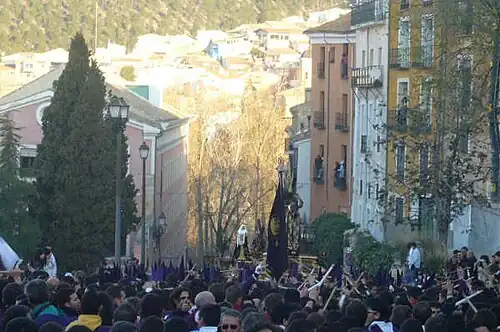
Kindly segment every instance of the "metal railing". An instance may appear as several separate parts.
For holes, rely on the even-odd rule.
[[[313,123],[314,127],[320,129],[324,129],[325,127],[325,111],[323,110],[319,111],[317,111],[313,112]]]
[[[349,130],[348,113],[344,112],[339,112],[335,113],[335,129],[341,131],[346,132],[350,131]]]
[[[363,88],[380,87],[383,83],[382,79],[383,75],[383,68],[380,64],[361,68],[352,68],[352,84],[354,87]]]
[[[351,17],[351,25],[354,26],[383,21],[385,17],[385,11],[382,5],[382,1],[367,1],[369,2],[364,2],[359,5],[352,8]]]
[[[433,43],[429,43],[429,44],[417,46],[412,49],[412,53],[413,57],[412,66],[415,67],[426,68],[430,68],[434,66],[434,47]]]
[[[406,69],[410,68],[411,62],[411,48],[409,47],[398,47],[400,48],[395,48],[390,50],[390,57],[389,61],[390,65],[390,68],[397,69]]]

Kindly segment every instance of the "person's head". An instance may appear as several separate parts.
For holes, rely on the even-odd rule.
[[[142,298],[140,305],[140,315],[141,319],[145,319],[149,317],[155,317],[162,318],[163,308],[163,300],[161,296],[157,294],[153,293],[149,293]]]
[[[162,319],[159,317],[154,316],[150,316],[142,321],[141,324],[139,331],[142,332],[163,332],[164,327]]]
[[[164,332],[188,332],[190,331],[188,323],[183,319],[179,317],[172,317],[167,320],[164,324]]]
[[[214,283],[209,286],[208,291],[213,294],[216,300],[216,304],[217,303],[223,302],[225,297],[224,286],[222,283]]]
[[[15,283],[9,283],[3,288],[2,293],[2,302],[3,306],[8,307],[12,306],[16,304],[16,300],[19,296],[23,295],[23,289],[22,285]]]
[[[408,245],[408,249],[412,249],[417,247],[415,242],[409,242]]]
[[[199,326],[202,327],[215,327],[219,326],[219,324],[221,316],[221,309],[219,305],[209,304],[210,305],[206,305],[199,310]]]
[[[430,306],[429,303],[425,302],[420,302],[416,304],[415,304],[413,308],[413,317],[418,320],[420,321],[421,325],[424,325],[427,320],[432,316],[432,311]]]
[[[80,300],[77,295],[74,291],[73,289],[67,287],[65,288],[59,288],[56,293],[55,296],[55,300],[57,307],[61,309],[66,308],[70,308],[79,311],[81,306]]]
[[[242,303],[242,298],[243,296],[241,291],[239,287],[237,286],[231,286],[227,288],[225,295],[225,300],[230,303],[231,303],[233,307],[236,306],[240,306]]]
[[[488,331],[491,332],[496,330],[497,326],[497,318],[493,312],[487,309],[480,309],[475,314],[470,325],[471,329],[476,332]]]
[[[308,313],[304,311],[295,311],[291,313],[288,319],[288,323],[289,325],[292,321],[300,319],[307,319],[308,317]]]
[[[278,293],[269,293],[264,299],[264,309],[267,313],[271,313],[274,309],[279,303],[284,303],[284,299],[282,295]]]
[[[111,332],[136,332],[138,331],[136,325],[130,322],[126,321],[119,321],[113,325],[110,331]]]
[[[248,330],[243,330],[246,332],[282,332],[284,331],[280,328],[270,323],[265,321],[261,321],[261,322],[255,325]]]
[[[372,298],[368,300],[366,304],[368,309],[367,312],[368,313],[367,318],[367,322],[368,324],[373,322],[374,321],[388,321],[390,317],[390,311],[388,307],[380,299],[376,298]]]
[[[28,316],[30,312],[30,308],[26,306],[18,305],[14,305],[16,306],[12,306],[6,310],[2,318],[2,326],[7,326],[8,322],[16,318],[28,317]]]
[[[31,307],[34,307],[45,303],[49,301],[50,295],[49,289],[47,284],[42,280],[36,279],[29,282],[25,287],[24,292],[28,300]]]
[[[137,314],[133,306],[127,303],[123,303],[115,310],[113,320],[114,323],[121,322],[127,322],[131,323],[136,324],[138,319]]]
[[[465,245],[464,247],[462,247],[460,251],[461,251],[463,257],[467,257],[466,256],[469,250]]]
[[[312,321],[299,319],[300,320],[294,320],[288,327],[286,331],[289,332],[314,332],[316,328],[316,326]]]
[[[216,304],[216,300],[214,295],[211,292],[207,291],[202,291],[196,295],[194,302],[197,308],[200,308],[206,305],[211,304]]]
[[[325,320],[324,316],[317,312],[313,312],[308,315],[307,320],[313,322],[317,328],[323,325],[325,321]],[[290,323],[291,323],[290,319],[289,322]]]
[[[391,317],[391,321],[396,327],[400,328],[404,321],[405,321],[412,316],[412,311],[410,307],[406,305],[396,305],[393,310],[392,313]]]
[[[107,326],[111,326],[113,323],[113,313],[114,309],[112,300],[107,293],[103,292],[98,292],[98,297],[100,305],[99,314],[102,320],[102,325]]]
[[[400,332],[423,332],[423,330],[421,322],[418,320],[413,318],[409,318],[401,325]]]
[[[66,332],[92,332],[92,330],[85,326],[81,325],[75,325],[68,329]]]
[[[434,317],[432,317],[427,320],[424,326],[424,328],[425,332],[439,332],[446,331],[448,330],[447,321],[447,320],[442,317],[438,316]]]
[[[81,302],[81,313],[85,315],[98,315],[101,307],[101,305],[97,291],[94,289],[89,288],[87,289],[86,289],[83,295]]]
[[[47,322],[40,327],[38,332],[63,332],[64,330],[64,328],[60,325],[54,322]]]
[[[177,309],[188,312],[191,308],[191,293],[188,288],[181,287],[177,287],[179,288],[174,289],[172,293],[171,294],[171,298],[175,305]]]
[[[221,314],[221,317],[219,326],[222,332],[241,332],[241,316],[240,312],[237,311],[232,309],[228,309]]]
[[[118,306],[122,303],[126,296],[124,291],[121,286],[115,285],[111,285],[106,289],[106,293],[109,295],[113,302],[114,306]]]
[[[251,312],[244,316],[244,317],[242,321],[242,330],[246,332],[250,330],[256,325],[267,320],[267,316],[263,313],[255,312]]]
[[[140,310],[140,305],[141,299],[137,297],[130,297],[125,299],[124,304],[127,304],[133,307],[133,308],[137,315],[138,314]]]
[[[347,306],[345,312],[346,316],[355,318],[357,323],[356,326],[361,327],[363,327],[367,321],[368,313],[367,307],[361,301],[357,300],[352,300]]]
[[[4,329],[4,332],[38,332],[38,328],[34,321],[27,317],[19,317],[12,320],[8,323]]]

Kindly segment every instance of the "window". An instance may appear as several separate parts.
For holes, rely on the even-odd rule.
[[[399,19],[398,26],[398,41],[397,60],[399,68],[410,68],[410,58],[411,36],[411,30],[410,21],[409,17],[403,17]]]
[[[370,199],[371,199],[372,193],[371,194],[372,188],[372,184],[370,183],[368,183],[367,190],[367,198]]]
[[[326,50],[326,48],[324,47],[320,47],[320,62],[323,63],[325,62]]]
[[[398,224],[403,223],[404,215],[404,199],[400,197],[399,197],[395,199],[395,220],[396,224]]]
[[[20,168],[25,169],[32,169],[35,161],[35,157],[27,156],[20,156]]]
[[[421,117],[417,119],[417,126],[425,127],[426,132],[430,131],[432,124],[432,81],[429,79],[424,79],[421,84],[420,99],[420,111]]]
[[[381,151],[380,144],[381,146],[380,139],[380,135],[377,135],[377,152],[381,152]]]
[[[420,54],[421,58],[420,60],[423,67],[432,67],[434,58],[434,16],[428,14],[422,16],[421,21],[421,47]]]
[[[363,69],[366,65],[366,52],[364,49],[362,52],[362,59],[361,66]]]
[[[363,180],[360,180],[359,183],[359,195],[362,196],[363,194]]]
[[[408,98],[409,94],[409,81],[405,80],[399,80],[398,83],[398,94],[399,104],[398,106],[399,108],[403,106],[407,106],[409,105],[405,105],[405,98]]]
[[[406,160],[405,159],[406,155],[405,154],[406,150],[404,142],[399,142],[396,147],[396,179],[401,182],[404,182],[405,178],[405,164]]]
[[[421,146],[420,151],[420,185],[423,186],[427,185],[428,181],[429,160],[429,145],[425,144]]]
[[[320,91],[320,110],[323,114],[323,118],[324,117],[325,109],[326,104],[325,91]]]
[[[373,66],[374,64],[374,49],[370,49],[369,58],[368,66],[369,64],[369,66]]]
[[[378,51],[378,65],[380,66],[382,65],[382,61],[383,49],[381,46]]]
[[[329,55],[329,59],[330,63],[334,63],[335,61],[335,47],[330,47]]]
[[[379,200],[379,189],[380,191],[379,186],[379,185],[380,184],[376,183],[375,188],[375,196],[376,200]]]
[[[341,147],[341,151],[344,163],[347,164],[347,154],[348,148],[347,150],[347,145],[342,145]]]
[[[341,78],[344,79],[348,79],[348,75],[349,55],[349,44],[345,43],[343,45],[343,49],[341,65]]]
[[[410,0],[400,0],[400,8],[401,10],[408,9],[410,5]]]
[[[367,153],[368,151],[368,144],[367,135],[361,135],[361,142],[360,147],[361,153]]]
[[[342,94],[342,110],[343,114],[347,114],[348,112],[348,95],[346,94]]]
[[[324,146],[325,145],[321,144],[319,146],[319,155],[322,157],[324,157]]]

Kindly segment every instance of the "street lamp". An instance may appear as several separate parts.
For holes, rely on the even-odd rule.
[[[122,147],[122,130],[121,128],[122,124],[128,121],[129,106],[123,98],[119,98],[115,96],[112,96],[107,105],[108,116],[120,123],[117,132],[116,157],[116,167],[115,202],[115,260],[116,264],[121,265],[121,232],[122,234],[121,225],[121,193],[122,171],[121,167]]]
[[[165,234],[167,226],[167,219],[165,213],[162,211],[159,216],[157,225],[155,225],[154,234],[155,237],[157,241],[158,252],[160,260],[161,260],[162,255],[161,254],[161,239],[164,234]]]
[[[141,263],[146,265],[146,249],[145,245],[146,239],[145,232],[146,234],[146,174],[146,161],[148,157],[149,153],[149,146],[144,142],[140,145],[139,150],[140,157],[142,160],[142,210],[141,212],[142,220],[141,249]]]

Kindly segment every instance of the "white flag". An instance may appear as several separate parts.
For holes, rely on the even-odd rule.
[[[16,265],[20,262],[20,258],[19,257],[16,253],[4,239],[3,237],[0,237],[0,256],[1,262],[6,271],[10,271],[13,270]]]

